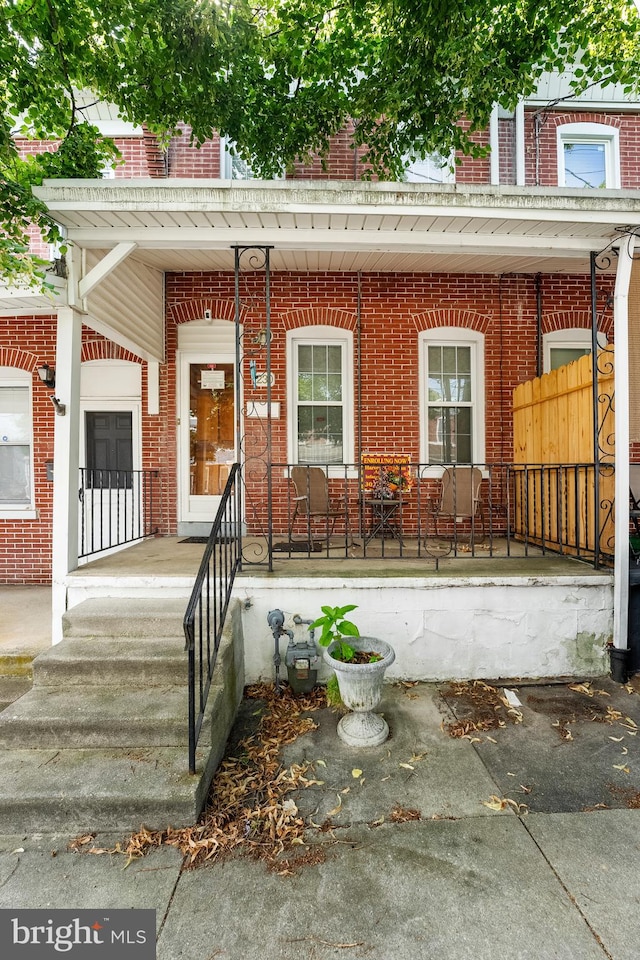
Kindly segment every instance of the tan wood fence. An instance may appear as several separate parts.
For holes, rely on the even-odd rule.
[[[591,353],[576,361],[517,387],[513,395],[514,453],[515,474],[514,521],[516,534],[526,528],[535,540],[569,553],[613,552],[614,445],[614,417],[612,400],[614,387],[614,359],[613,346],[598,353],[598,458],[594,456],[593,377],[593,359]]]

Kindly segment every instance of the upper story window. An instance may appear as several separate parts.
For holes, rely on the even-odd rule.
[[[351,462],[353,455],[352,422],[353,418],[352,337],[349,332],[323,326],[292,331],[288,336],[290,389],[291,407],[288,412],[289,416],[290,462],[326,464]]]
[[[249,164],[236,154],[233,149],[233,143],[221,136],[220,141],[220,175],[222,179],[241,180],[248,180],[253,179],[253,173]]]
[[[485,438],[484,421],[484,337],[480,334],[464,328],[440,328],[421,333],[420,360],[422,459],[430,464],[483,463]]]
[[[411,161],[405,172],[405,178],[406,182],[435,183],[455,183],[455,170],[451,157],[447,158],[435,153],[423,159],[410,159]]]
[[[574,361],[587,354],[591,353],[592,345],[591,330],[583,328],[569,328],[564,330],[554,331],[543,336],[544,373],[549,372]],[[607,345],[606,336],[602,333],[598,333],[598,344],[601,349]]]
[[[0,511],[2,515],[15,510],[24,511],[33,505],[32,461],[32,422],[31,399],[31,377],[27,372],[7,367],[0,367]]]
[[[597,123],[573,123],[563,125],[558,128],[558,181],[560,186],[584,188],[616,188],[620,186],[619,137],[617,128]]]

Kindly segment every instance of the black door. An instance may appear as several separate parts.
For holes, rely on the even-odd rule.
[[[86,448],[87,486],[95,488],[110,488],[115,489],[132,488],[133,453],[132,432],[132,412],[107,412],[86,412]]]

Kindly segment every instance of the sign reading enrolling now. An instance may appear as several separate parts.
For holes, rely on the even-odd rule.
[[[126,958],[133,960],[156,960],[156,911],[152,909],[98,909],[94,910],[0,909],[0,956],[5,960],[38,960],[65,955],[78,960],[112,960]]]

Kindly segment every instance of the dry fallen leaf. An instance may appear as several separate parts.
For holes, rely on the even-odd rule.
[[[613,768],[619,770],[626,773],[630,773],[630,768],[623,764],[621,765],[613,765]]]
[[[352,777],[356,778],[356,779],[362,776],[363,771],[361,769],[357,768],[353,768],[351,772],[352,773]]]
[[[399,766],[410,770],[414,770],[415,769],[412,765],[408,763],[401,762],[400,761]]]
[[[337,806],[328,812],[327,816],[330,817],[336,815],[340,811],[342,804],[342,800],[340,794],[337,795],[338,802]]]
[[[510,808],[514,810],[519,815],[528,814],[528,808],[526,804],[520,804],[512,799],[504,797],[501,798],[493,794],[488,801],[482,801],[483,805],[493,810],[499,811]]]

